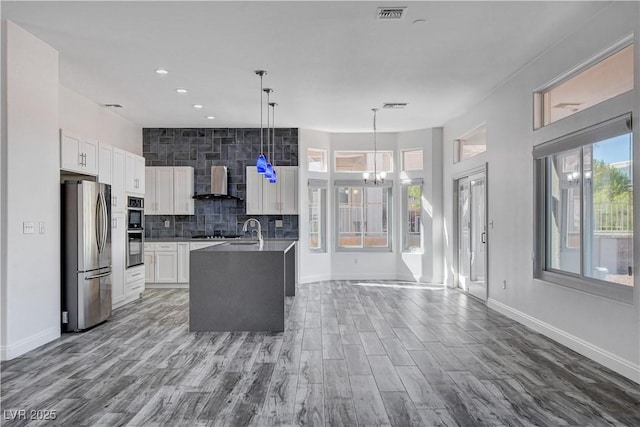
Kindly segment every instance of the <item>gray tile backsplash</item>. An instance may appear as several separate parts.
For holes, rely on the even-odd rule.
[[[206,194],[210,192],[210,166],[228,166],[229,194],[244,199],[246,190],[245,173],[246,166],[255,164],[256,159],[260,152],[260,129],[250,128],[143,128],[143,154],[146,160],[146,166],[194,166],[194,182],[196,194]],[[211,200],[195,200],[195,215],[145,215],[145,237],[149,238],[190,237],[195,235],[221,233],[226,234],[242,234],[242,225],[247,218],[252,217],[245,214],[245,202],[233,199],[215,199]],[[275,149],[271,157],[276,166],[298,166],[298,128],[283,128],[276,129],[275,142]],[[261,222],[265,238],[298,238],[298,215],[264,215],[255,217]],[[276,219],[283,219],[283,227],[275,228]],[[263,149],[266,155],[266,129]],[[169,227],[165,227],[165,221],[169,221]]]

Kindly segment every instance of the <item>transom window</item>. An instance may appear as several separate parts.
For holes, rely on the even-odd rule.
[[[633,238],[634,232],[633,215],[632,136],[629,115],[584,130],[536,148],[533,153],[537,159],[539,216],[538,250],[540,262],[538,274],[544,279],[621,299],[629,298],[633,283]]]
[[[402,164],[401,171],[423,171],[423,149],[413,149],[411,150],[406,150],[402,151]]]
[[[620,49],[612,48],[614,53],[606,52],[587,64],[580,67],[578,71],[571,72],[569,76],[536,93],[534,97],[536,104],[534,121],[536,128],[542,127],[574,114],[626,92],[634,89],[634,46],[630,44]]]
[[[454,162],[459,162],[475,156],[486,151],[487,147],[487,132],[486,125],[484,124],[472,130],[463,136],[454,141]]]
[[[374,172],[374,151],[335,151],[335,172],[342,172],[352,173]],[[377,172],[393,172],[393,151],[376,151],[376,168]]]
[[[327,151],[322,149],[309,148],[307,151],[307,155],[308,171],[321,172],[327,172]]]

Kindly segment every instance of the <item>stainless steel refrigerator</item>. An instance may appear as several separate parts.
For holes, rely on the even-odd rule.
[[[111,314],[112,303],[111,299],[112,289],[111,266],[111,189],[109,185],[88,181],[67,181],[62,184],[62,299],[62,331],[81,331],[92,327],[106,320]]]

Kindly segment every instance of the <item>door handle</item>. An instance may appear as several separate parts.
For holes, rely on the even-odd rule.
[[[484,244],[486,244],[486,231],[483,231],[481,234],[481,242]]]
[[[109,276],[110,275],[113,273],[110,270],[109,272],[101,273],[93,276],[89,276],[85,277],[85,280],[91,280]]]

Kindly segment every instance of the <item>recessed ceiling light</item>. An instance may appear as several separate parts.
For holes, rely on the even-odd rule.
[[[203,105],[199,104],[193,104],[193,108],[200,109],[204,108],[203,107]]]
[[[183,88],[179,88],[175,90],[177,91],[175,92],[182,94],[187,93],[188,91],[187,89]]]
[[[154,71],[158,74],[163,75],[167,75],[168,73],[169,72],[165,69],[157,69]]]
[[[211,120],[215,119],[215,117],[213,116],[206,116],[206,119]]]

